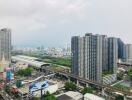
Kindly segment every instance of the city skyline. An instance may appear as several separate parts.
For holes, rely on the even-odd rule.
[[[132,0],[0,0],[0,100],[132,100],[132,36],[131,32],[132,20]]]
[[[62,1],[56,0],[42,0],[44,1],[38,0],[18,0],[11,0],[13,1],[5,0],[4,1],[0,0],[0,12],[1,10],[0,19],[0,27],[3,28],[7,27],[12,29],[13,43],[13,45],[20,46],[38,46],[43,45],[46,47],[51,47],[55,46],[58,47],[62,47],[70,41],[71,37],[72,36],[77,35],[83,35],[88,32],[98,34],[105,34],[109,36],[118,37],[122,39],[125,43],[132,43],[131,36],[132,38],[131,31],[132,33],[130,25],[131,26],[132,25],[131,21],[132,15],[131,11],[132,5],[132,1],[130,0],[125,1],[123,0],[108,0],[110,1],[103,0],[99,1],[93,0],[60,0]]]

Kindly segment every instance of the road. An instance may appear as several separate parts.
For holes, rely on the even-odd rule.
[[[0,94],[0,100],[4,100],[2,96]]]
[[[2,91],[0,91],[0,95],[3,99],[4,100],[13,100],[6,92]],[[1,100],[1,97],[0,99]]]

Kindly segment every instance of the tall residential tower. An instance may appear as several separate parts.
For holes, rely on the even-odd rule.
[[[125,58],[127,62],[132,62],[132,44],[126,44],[125,47]]]
[[[2,66],[3,64],[4,63],[6,62],[10,63],[11,59],[11,30],[6,28],[2,29],[0,31],[0,72],[3,72],[3,69],[7,69],[5,68],[9,67],[8,64],[6,66]],[[4,60],[4,61],[3,63],[3,58]]]
[[[84,37],[82,37],[76,36],[72,37],[71,43],[72,55],[72,74],[73,74],[86,79],[96,81],[101,83],[102,81],[102,66],[104,65],[103,62],[103,38],[104,40],[103,36],[99,35],[94,35],[91,33],[86,34]]]
[[[118,39],[114,37],[110,37],[109,39],[108,37],[108,71],[114,74],[118,73],[117,72],[117,68],[118,56]]]
[[[102,82],[102,71],[113,72],[111,73],[116,74],[118,54],[118,50],[117,39],[115,38],[107,38],[107,36],[103,35],[94,35],[91,33],[89,33],[84,36],[85,37],[76,36],[72,37],[71,43],[72,59],[72,64],[71,73],[80,77],[90,80],[96,81],[100,83]]]

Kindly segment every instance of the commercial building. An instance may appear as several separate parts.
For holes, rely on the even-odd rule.
[[[10,65],[6,66],[2,66],[1,62],[3,58],[7,63],[8,61],[8,65],[10,63],[11,59],[11,30],[6,28],[2,29],[0,31],[0,66],[1,64],[0,68],[0,72],[3,72],[3,69],[7,69],[9,66]]]
[[[89,33],[84,36],[85,37],[76,36],[72,37],[71,42],[72,60],[72,64],[71,73],[74,75],[90,80],[96,81],[100,83],[102,83],[102,71],[113,72],[110,74],[116,74],[117,69],[118,51],[118,47],[117,38],[112,37],[108,38],[107,36],[103,35],[94,35],[91,33]]]

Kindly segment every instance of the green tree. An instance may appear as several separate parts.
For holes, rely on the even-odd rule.
[[[83,94],[89,93],[93,93],[93,89],[90,87],[84,87],[84,89],[80,92]]]
[[[45,95],[43,96],[43,100],[56,100],[56,97],[52,94],[51,94],[47,91]]]
[[[124,100],[124,97],[122,96],[116,96],[116,99],[114,100]]]
[[[59,65],[71,67],[71,59],[69,58],[60,58],[62,57],[55,58],[57,57],[44,56],[43,57],[42,55],[38,57],[43,60],[45,62]]]
[[[39,98],[38,97],[34,97],[33,100],[39,100]]]
[[[10,86],[8,85],[5,86],[5,90],[8,94],[10,91]]]
[[[16,98],[17,98],[21,97],[20,96],[18,92],[13,94]]]
[[[123,80],[123,77],[125,73],[123,72],[121,72],[117,74],[117,80]]]
[[[19,70],[17,73],[18,75],[23,76],[30,76],[32,72],[33,69],[28,67],[29,68]]]
[[[72,82],[66,82],[65,85],[65,90],[69,91],[73,91],[76,90],[77,87],[76,84],[75,84]]]
[[[111,74],[113,73],[110,71],[103,71],[102,74],[103,78],[104,77]]]
[[[132,88],[132,69],[131,67],[128,71],[128,73],[127,73],[130,79],[131,85]]]

